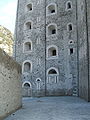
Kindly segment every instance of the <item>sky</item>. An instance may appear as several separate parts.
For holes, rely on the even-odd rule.
[[[16,14],[17,4],[17,0],[0,0],[0,25],[4,26],[5,27],[11,31],[13,34],[14,32],[15,26]]]

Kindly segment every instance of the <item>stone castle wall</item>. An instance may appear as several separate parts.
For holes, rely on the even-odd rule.
[[[0,49],[0,120],[4,118],[2,117],[5,117],[16,110],[20,108],[22,104],[21,99],[21,68],[19,64],[15,62],[12,58],[7,55],[6,54],[5,52]]]
[[[89,73],[90,75],[89,71],[90,67],[89,64],[90,60],[89,62],[90,54],[89,56],[90,52],[89,52],[90,47],[89,42],[90,44],[89,40],[90,42],[90,23],[89,25],[90,19],[90,11],[89,13],[90,7],[90,1],[88,0],[78,0],[78,12],[77,10],[78,16],[78,59],[79,57],[78,61],[79,59],[78,63],[79,69],[78,71],[79,75],[78,73],[79,77],[79,95],[80,97],[86,99],[84,100],[90,101],[90,77]]]
[[[66,4],[68,0],[51,0],[53,1],[47,0],[19,0],[18,2],[18,6],[16,24],[15,39],[14,56],[17,62],[18,61],[22,66],[22,79],[23,83],[27,82],[30,83],[32,94],[33,96],[56,95],[77,95],[78,92],[77,87],[77,32],[76,5],[76,0],[71,0],[72,4],[72,9],[69,11],[66,10]],[[47,50],[49,46],[53,46],[53,45],[57,47],[58,51],[58,57],[54,59],[53,58],[49,59],[47,57]],[[57,13],[52,15],[48,15],[47,12],[47,6],[53,3],[57,5],[56,6]],[[57,33],[56,35],[52,35],[48,36],[48,29],[47,31],[48,26],[52,23],[56,25]],[[32,45],[32,49],[31,51],[27,53],[23,52],[23,46],[25,41],[31,41]],[[23,73],[23,63],[26,61],[30,61],[32,69],[31,71],[27,73]],[[51,68],[55,68],[57,71],[57,76],[49,76],[47,72]],[[33,27],[30,31],[25,29],[25,24],[29,21],[33,22]],[[28,4],[29,4],[32,3],[33,7],[33,11],[26,11],[26,8]],[[73,29],[74,30],[70,31],[67,30],[67,25],[70,23],[74,24],[73,25]],[[37,86],[37,81],[35,81],[39,78],[41,80],[40,84],[40,88],[38,91]],[[70,56],[70,48],[73,48],[74,53]],[[72,40],[74,44],[70,44],[70,40]],[[59,82],[53,82],[54,79]],[[38,42],[37,44],[38,40],[39,38],[39,44]]]

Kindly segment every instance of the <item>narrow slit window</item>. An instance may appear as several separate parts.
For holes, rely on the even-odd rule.
[[[53,50],[52,52],[52,56],[56,56],[56,50]]]
[[[68,31],[72,31],[73,29],[72,24],[69,24],[68,27]]]
[[[71,4],[70,1],[67,5],[67,9],[71,9]]]
[[[66,10],[71,10],[72,8],[72,2],[70,1],[69,0],[66,4]]]
[[[70,55],[73,54],[73,48],[70,48]]]

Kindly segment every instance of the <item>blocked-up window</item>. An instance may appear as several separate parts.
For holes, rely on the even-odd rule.
[[[27,63],[24,63],[24,72],[30,72],[31,70],[31,64],[29,62],[25,62]]]
[[[41,84],[41,80],[42,79],[38,78],[36,79],[37,89],[38,90],[40,90]]]

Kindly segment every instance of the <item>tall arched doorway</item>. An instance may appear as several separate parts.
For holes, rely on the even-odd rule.
[[[47,72],[47,83],[53,84],[54,83],[58,83],[58,79],[59,73],[57,69],[53,67],[52,67],[48,69]]]
[[[22,91],[23,97],[31,97],[32,95],[32,87],[30,82],[26,81],[22,84],[23,93]]]
[[[53,67],[52,67],[48,69],[47,72],[47,81],[46,94],[49,95],[53,96],[54,95],[58,95],[57,92],[58,92],[59,84],[59,73],[57,68]]]

